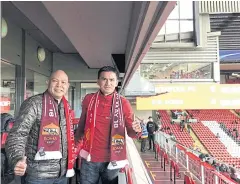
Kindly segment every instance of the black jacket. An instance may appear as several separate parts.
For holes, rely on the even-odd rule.
[[[147,130],[150,135],[153,134],[154,131],[158,131],[159,127],[155,122],[153,122],[149,121],[147,124]]]
[[[57,178],[66,174],[67,166],[67,143],[66,126],[66,122],[63,103],[61,102],[58,106],[59,115],[60,123],[60,139],[61,143],[60,149],[64,158],[60,159],[44,161],[34,160],[35,156],[37,152],[38,144],[38,140],[41,120],[42,110],[42,102],[43,94],[39,94],[31,97],[24,101],[20,109],[19,114],[16,119],[13,128],[11,129],[6,142],[6,151],[9,163],[12,168],[14,168],[17,162],[25,156],[27,157],[27,174],[36,178],[40,179]]]

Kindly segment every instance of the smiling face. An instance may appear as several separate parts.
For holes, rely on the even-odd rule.
[[[104,72],[106,71],[102,72],[101,73],[99,77],[98,82],[97,82],[100,88],[100,91],[104,94],[102,95],[107,95],[111,94],[115,91],[115,87],[117,87],[118,83],[118,82],[117,78],[116,73],[109,71]]]
[[[51,76],[48,82],[48,92],[57,100],[61,100],[63,96],[67,93],[69,86],[68,77],[66,73],[63,71],[59,70],[55,72],[51,75]]]

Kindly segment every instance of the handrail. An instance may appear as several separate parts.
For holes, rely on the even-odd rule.
[[[156,141],[159,145],[161,147],[160,150],[160,156],[163,157],[167,158],[165,154],[169,155],[169,156],[176,164],[180,164],[188,171],[186,172],[191,172],[192,178],[193,176],[195,180],[194,182],[195,184],[199,183],[206,184],[210,183],[219,184],[223,182],[230,184],[235,184],[237,183],[230,178],[218,172],[217,171],[214,167],[207,163],[202,161],[196,154],[194,151],[178,143],[174,140],[168,135],[163,132],[160,132],[156,134]],[[192,183],[190,179],[188,183]],[[170,165],[170,167],[172,166],[174,165]],[[171,175],[170,178],[171,180]]]
[[[176,184],[176,176],[179,176],[180,172],[179,174],[179,167],[177,163],[176,163],[172,160],[171,159],[170,166],[170,180],[174,182],[174,184]],[[173,179],[172,176],[172,169],[173,171]]]
[[[180,142],[175,139],[172,139],[171,136],[163,132],[159,131],[158,134],[159,132],[162,133],[166,134],[164,137],[167,139],[171,139],[171,141],[175,143],[176,145],[177,143],[178,148],[192,153],[195,155],[199,155],[199,151],[194,150],[188,147],[187,147]],[[229,167],[230,165],[221,161],[216,159],[215,157],[214,160],[221,164],[223,164]],[[240,169],[236,168],[233,169],[236,169],[240,174]]]

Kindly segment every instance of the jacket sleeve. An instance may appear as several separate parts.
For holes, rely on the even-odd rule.
[[[155,131],[158,131],[159,129],[159,127],[157,123],[155,123]]]
[[[78,127],[75,134],[75,141],[77,145],[83,137],[84,135],[85,124],[86,122],[87,111],[89,99],[89,95],[85,96],[85,97],[82,103],[82,111],[80,119],[78,125]]]
[[[130,103],[127,99],[123,98],[122,97],[123,110],[125,122],[125,124],[128,136],[132,138],[137,138],[137,135],[135,131],[133,130],[132,125],[132,124],[134,120],[134,114]]]
[[[14,168],[17,162],[22,159],[25,155],[25,149],[30,130],[31,130],[32,126],[36,120],[37,116],[37,108],[33,98],[30,98],[25,101],[21,105],[19,113],[16,119],[15,120],[13,127],[10,131],[6,142],[6,148],[5,146],[6,151],[6,155],[7,155],[10,166],[10,167]]]
[[[146,128],[147,128],[147,132],[149,132],[149,123],[148,121]]]

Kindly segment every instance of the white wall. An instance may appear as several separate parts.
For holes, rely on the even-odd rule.
[[[150,110],[138,110],[136,109],[136,105],[131,105],[134,112],[136,116],[140,118],[141,119],[147,120],[149,116],[152,116],[152,111]]]
[[[53,56],[53,71],[59,70],[63,70],[66,72],[69,77],[70,81],[75,82],[96,82],[98,69],[89,69],[88,67],[82,59],[76,54],[68,54],[54,53]]]

